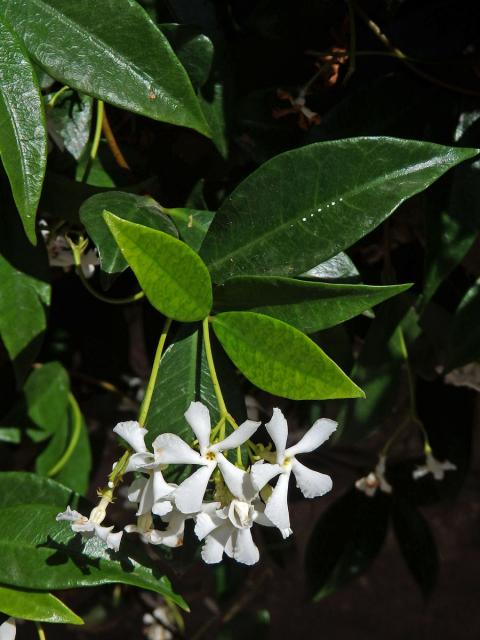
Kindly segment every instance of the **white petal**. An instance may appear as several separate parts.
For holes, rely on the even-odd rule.
[[[286,530],[290,529],[290,523],[288,507],[288,488],[290,473],[282,473],[279,477],[276,485],[266,505],[265,514],[270,521],[281,530]]]
[[[271,420],[265,426],[275,446],[277,454],[277,457],[283,458],[285,451],[288,435],[288,427],[287,422],[282,412],[279,408],[274,408]]]
[[[139,506],[136,515],[139,516],[143,515],[151,511],[154,503],[153,482],[151,474],[150,476],[145,484],[144,488],[140,495]]]
[[[418,467],[413,471],[412,475],[415,480],[419,479],[423,477],[429,473],[431,471],[424,465],[420,466],[416,466]]]
[[[251,437],[256,431],[261,424],[260,422],[256,422],[249,420],[247,420],[222,441],[209,448],[213,451],[223,451],[236,448],[240,446],[250,439]]]
[[[265,514],[265,505],[259,501],[254,502],[254,508],[253,521],[258,524],[262,526],[266,526],[273,527],[275,526],[268,518]]]
[[[322,496],[332,489],[332,480],[330,476],[315,471],[310,469],[296,460],[292,460],[292,470],[295,476],[297,486],[306,498],[313,498]]]
[[[225,548],[229,542],[233,532],[233,528],[229,523],[227,523],[216,529],[210,534],[207,537],[205,543],[202,548],[201,555],[203,560],[208,564],[214,564],[220,562],[222,559]]]
[[[155,531],[151,538],[152,544],[161,544],[173,548],[181,546],[183,543],[185,524],[187,518],[184,514],[174,511],[170,515],[168,527],[165,531]]]
[[[149,452],[140,452],[134,454],[130,456],[127,467],[125,473],[133,472],[139,470],[148,469],[157,466],[154,455]]]
[[[156,459],[158,464],[205,464],[204,460],[198,452],[193,449],[183,440],[177,435],[169,433],[165,433],[158,436],[153,443],[153,447]]]
[[[154,502],[155,502],[171,494],[176,487],[171,485],[166,482],[160,470],[153,471],[153,488]]]
[[[155,502],[152,508],[152,513],[158,516],[163,516],[167,514],[172,512],[173,508],[172,501],[164,499],[166,500],[162,500]]]
[[[311,452],[316,449],[327,440],[337,427],[337,423],[329,419],[323,418],[316,421],[312,426],[305,434],[297,444],[289,448],[285,452],[285,457],[291,457],[303,453]]]
[[[106,543],[107,547],[118,552],[123,533],[122,531],[114,533],[112,533],[113,527],[104,527],[100,525],[95,524],[94,527],[96,536],[102,540]]]
[[[196,435],[199,445],[200,451],[203,455],[210,443],[211,423],[209,411],[207,407],[202,402],[192,402],[185,413],[185,418]]]
[[[209,480],[216,464],[202,467],[195,472],[180,484],[179,487],[175,490],[174,497],[177,508],[183,513],[195,513],[201,510],[203,500]]]
[[[259,561],[259,551],[253,540],[251,530],[252,529],[249,528],[245,529],[238,529],[236,532],[233,556],[236,561],[248,565],[253,565]]]
[[[80,521],[83,519],[87,520],[88,519],[77,511],[71,509],[70,506],[67,506],[66,511],[58,514],[56,517],[56,521],[64,521],[62,520],[71,521]]]
[[[0,626],[0,640],[14,640],[16,635],[16,624],[14,618],[10,617]]]
[[[143,478],[138,478],[134,480],[128,488],[127,493],[128,501],[136,503],[140,502],[141,495],[144,490],[147,483],[147,479],[142,477]]]
[[[277,464],[264,463],[264,461],[260,460],[253,465],[250,472],[251,474],[253,485],[258,492],[271,480],[282,472],[282,467]]]
[[[119,423],[114,427],[113,431],[129,444],[128,445],[136,452],[141,453],[146,452],[147,450],[144,440],[147,430],[141,427],[137,421],[127,421]]]
[[[217,463],[226,484],[231,493],[237,498],[249,500],[255,495],[256,491],[253,486],[250,474],[237,467],[225,458],[222,453],[217,453]]]
[[[214,530],[220,526],[225,523],[224,519],[219,518],[215,513],[208,513],[204,511],[198,514],[195,518],[195,522],[196,522],[194,530],[195,534],[199,540],[202,540]]]

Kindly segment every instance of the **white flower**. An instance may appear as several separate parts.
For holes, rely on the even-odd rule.
[[[160,470],[149,471],[149,478],[139,478],[133,481],[128,490],[128,499],[138,504],[138,509],[136,515],[140,516],[151,512],[156,515],[162,516],[168,513],[172,510],[172,494],[178,485],[166,483]]]
[[[0,625],[0,640],[14,640],[16,636],[16,624],[14,618],[10,617],[4,623]]]
[[[66,270],[75,265],[72,250],[64,236],[58,236],[51,238],[51,233],[49,229],[44,226],[40,231],[46,245],[48,256],[50,266],[56,267],[60,267]],[[94,249],[91,249],[81,255],[80,261],[83,274],[86,278],[90,278],[95,273],[95,267],[100,264],[98,256]],[[39,222],[45,224],[44,220]]]
[[[457,469],[456,465],[447,460],[441,462],[434,457],[431,451],[426,452],[425,465],[417,466],[412,475],[415,480],[421,478],[430,473],[431,473],[436,481],[442,481],[445,475],[445,471]]]
[[[155,608],[152,613],[148,613],[143,616],[143,620],[144,624],[148,625],[144,631],[148,640],[172,640],[174,636],[169,629],[175,627],[175,622],[166,606],[164,605]]]
[[[113,527],[102,527],[95,516],[95,508],[92,512],[90,519],[67,506],[66,511],[58,514],[55,519],[58,521],[67,521],[71,522],[71,528],[73,532],[80,533],[85,537],[91,537],[96,536],[105,542],[107,547],[115,551],[119,550],[121,540],[123,532],[112,533]]]
[[[260,426],[260,422],[246,421],[242,424],[232,433],[220,442],[210,446],[211,423],[208,408],[200,402],[192,402],[189,408],[185,413],[185,417],[197,437],[200,452],[196,451],[177,435],[169,433],[159,435],[153,443],[154,457],[157,464],[193,464],[201,467],[179,485],[174,494],[175,504],[181,512],[190,514],[200,511],[208,483],[213,472],[216,467],[222,451],[238,447],[247,441]]]
[[[263,513],[264,506],[259,499],[250,474],[236,467],[221,454],[219,454],[218,464],[226,484],[232,495],[231,501],[221,509],[221,504],[217,502],[204,505],[203,511],[196,516],[195,532],[199,540],[206,539],[201,554],[204,561],[209,564],[221,562],[224,553],[238,562],[251,565],[259,561],[259,551],[252,538],[251,528],[255,522],[265,526],[274,526]]]
[[[265,425],[276,447],[275,458],[276,464],[271,464],[260,461],[254,464],[251,471],[253,482],[257,490],[261,490],[270,480],[279,475],[276,485],[267,503],[265,510],[265,516],[279,528],[284,538],[288,537],[291,533],[288,505],[288,489],[290,474],[294,474],[297,486],[306,498],[312,498],[324,495],[333,488],[330,476],[311,470],[302,464],[296,459],[296,455],[313,451],[326,441],[335,430],[337,426],[336,422],[324,418],[317,420],[296,445],[286,448],[288,433],[288,427],[286,419],[280,409],[274,408],[271,421]]]
[[[379,460],[374,470],[365,477],[358,479],[355,484],[356,488],[364,493],[369,497],[373,497],[379,488],[383,493],[392,494],[392,487],[385,477],[386,465],[386,456],[380,454]]]

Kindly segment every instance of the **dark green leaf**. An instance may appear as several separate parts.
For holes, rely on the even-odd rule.
[[[214,302],[217,310],[250,310],[276,318],[294,326],[305,333],[313,333],[341,323],[386,300],[407,290],[411,285],[374,286],[362,285],[334,284],[304,281],[281,277],[257,276],[239,276],[228,280],[215,290]]]
[[[304,334],[288,324],[267,316],[250,312],[227,312],[214,317],[212,324],[216,335],[231,360],[252,383],[268,392],[291,399],[320,399],[354,397],[363,397],[363,393],[321,349]]]
[[[354,138],[340,141],[319,143],[284,153],[267,162],[242,182],[221,206],[202,245],[201,254],[209,267],[215,281],[221,282],[231,276],[253,274],[297,275],[334,256],[371,231],[394,211],[404,200],[425,188],[451,167],[476,154],[477,150],[446,147],[429,143],[385,138]]]
[[[340,253],[314,267],[306,272],[300,277],[311,279],[327,281],[332,281],[337,283],[346,282],[356,282],[360,280],[360,275],[356,267],[353,262],[346,253],[340,252]]]
[[[135,0],[85,0],[73,2],[67,0],[1,0],[0,7],[25,44],[31,55],[51,76],[73,88],[127,110],[177,125],[192,128],[208,136],[209,131],[192,86],[184,69],[173,52],[165,37]]]
[[[47,118],[48,130],[50,135],[61,150],[65,149],[78,161],[85,150],[89,140],[92,116],[92,111],[93,99],[89,96],[69,90],[64,93],[57,99],[53,108],[47,107]],[[52,98],[52,95],[48,95],[47,101]]]
[[[208,315],[212,305],[212,288],[207,268],[195,252],[182,242],[160,231],[154,230],[141,225],[126,221],[108,212],[104,212],[105,220],[124,256],[137,277],[141,286],[152,305],[167,317],[184,322],[191,322],[202,319]]]
[[[387,531],[389,517],[390,499],[380,493],[371,499],[357,490],[353,489],[339,499],[324,512],[316,524],[307,545],[305,559],[305,567],[309,591],[314,600],[318,600],[334,592],[368,569],[382,547]]]
[[[15,589],[0,585],[0,611],[11,617],[27,620],[52,623],[73,624],[79,625],[83,624],[83,620],[52,594]]]
[[[447,366],[448,370],[461,366],[474,361],[480,358],[480,282],[476,282],[467,292],[461,301],[454,315],[452,325],[449,336],[450,338],[448,347]]]
[[[67,373],[59,362],[50,362],[36,369],[31,373],[24,386],[23,393],[26,411],[30,424],[37,428],[30,431],[30,435],[36,440],[41,440],[61,430],[67,417],[67,411],[69,387],[69,381]]]
[[[80,209],[80,219],[98,249],[101,268],[108,273],[116,273],[125,270],[128,265],[112,235],[102,215],[104,210],[111,211],[121,219],[130,221],[176,236],[177,234],[175,228],[169,219],[162,213],[162,209],[155,200],[147,196],[141,196],[119,191],[112,191],[95,195],[89,198],[82,205]]]
[[[47,141],[45,119],[41,94],[36,75],[24,47],[0,16],[0,155],[11,185],[13,195],[27,235],[32,244],[36,242],[35,219],[45,171],[47,154]]]
[[[54,505],[60,509],[64,509],[68,505],[75,509],[78,502],[78,498],[71,490],[55,481],[31,473],[21,472],[0,472],[0,509],[22,505],[35,504]]]
[[[174,221],[179,232],[181,239],[189,245],[195,252],[199,250],[210,225],[216,213],[205,210],[197,210],[186,208],[175,208],[173,209],[163,209]]]
[[[172,48],[185,69],[193,86],[197,89],[205,84],[208,79],[213,61],[214,49],[212,41],[198,29],[189,25],[177,24],[172,23],[159,25],[161,30],[168,40]]]
[[[212,79],[206,86],[202,88],[199,98],[200,104],[203,114],[211,132],[212,141],[223,158],[228,157],[228,141],[225,108],[225,90],[223,82]]]
[[[4,427],[0,427],[0,442],[5,442],[14,444],[18,444],[21,439],[21,434],[19,429],[15,428]]]
[[[424,596],[428,596],[432,591],[437,581],[439,560],[436,543],[429,525],[419,510],[409,500],[397,496],[393,504],[393,520],[394,530],[403,556],[407,565]]]

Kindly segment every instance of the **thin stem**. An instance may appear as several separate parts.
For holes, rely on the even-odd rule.
[[[105,138],[115,160],[118,165],[123,169],[130,170],[130,167],[121,150],[117,142],[109,121],[106,110],[104,110],[103,117],[102,128]]]
[[[215,368],[211,346],[209,330],[209,320],[207,316],[202,322],[203,330],[204,343],[208,366],[220,412],[221,418],[228,419],[229,415],[222,393]]]
[[[53,108],[55,105],[59,97],[71,88],[67,85],[64,85],[62,88],[55,93],[53,95],[50,99],[47,105],[49,109],[50,108]]]
[[[81,182],[87,182],[93,163],[97,156],[100,143],[104,113],[104,102],[101,100],[97,100],[97,109],[95,130],[91,148],[87,163],[82,178]]]
[[[409,424],[411,420],[411,416],[409,414],[400,424],[395,430],[383,447],[380,452],[379,456],[386,456],[388,452],[398,437]]]
[[[84,274],[81,265],[76,264],[77,269],[76,270],[77,274],[86,290],[97,299],[103,302],[114,305],[122,305],[136,302],[145,296],[143,290],[129,296],[121,298],[111,298],[104,295],[94,289]]]
[[[161,334],[159,340],[150,377],[142,404],[140,410],[138,421],[141,426],[144,426],[152,398],[158,374],[162,355],[168,332],[172,322],[171,318],[166,318],[164,326]]]
[[[422,421],[420,419],[417,414],[416,407],[416,396],[414,376],[410,363],[408,351],[404,336],[403,330],[400,328],[400,342],[402,353],[406,362],[407,378],[409,397],[410,419],[411,417],[412,422],[418,426],[424,438],[426,447],[430,448],[428,435]]]
[[[81,433],[82,421],[81,413],[77,401],[71,392],[68,397],[70,406],[72,410],[72,418],[73,422],[72,427],[72,432],[70,441],[64,453],[58,461],[47,473],[47,477],[54,477],[63,469],[70,459],[77,445]]]
[[[349,64],[347,72],[344,78],[343,82],[344,86],[348,81],[355,71],[356,67],[356,32],[355,13],[352,4],[351,0],[347,0],[348,7],[349,21],[350,38],[349,47],[349,57],[348,55]]]
[[[46,640],[46,635],[44,631],[43,626],[39,623],[37,621],[36,626],[37,632],[39,640]]]

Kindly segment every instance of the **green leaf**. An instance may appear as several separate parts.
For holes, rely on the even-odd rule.
[[[185,69],[193,86],[197,89],[205,84],[208,79],[213,61],[214,49],[212,41],[197,28],[189,25],[170,23],[160,24],[159,27],[168,40],[172,48]]]
[[[78,161],[86,149],[89,140],[92,117],[92,111],[93,99],[89,96],[68,90],[57,99],[53,108],[47,108],[47,119],[50,135],[61,150],[65,149]],[[51,94],[45,98],[47,103],[55,94]]]
[[[212,291],[210,278],[206,266],[194,251],[182,242],[160,231],[124,220],[105,210],[104,218],[124,256],[135,274],[148,299],[154,307],[166,316],[182,322],[191,322],[202,319],[208,315],[212,305]]]
[[[480,279],[468,290],[462,299],[454,315],[452,326],[449,333],[449,339],[447,361],[447,369],[450,370],[464,365],[474,361],[480,358]]]
[[[387,531],[389,517],[390,499],[379,493],[373,498],[368,497],[354,488],[339,499],[324,512],[316,524],[307,545],[305,559],[305,567],[308,587],[311,597],[317,601],[334,592],[368,569],[383,545]]]
[[[249,310],[273,317],[292,325],[305,333],[313,333],[339,324],[386,300],[407,290],[411,285],[374,286],[362,285],[334,284],[304,281],[281,277],[257,276],[239,276],[228,280],[215,290],[214,301],[216,310]]]
[[[54,505],[63,510],[68,504],[73,508],[77,508],[78,498],[71,490],[55,481],[30,473],[17,471],[15,472],[0,472],[0,509],[22,505],[35,504]]]
[[[408,499],[396,496],[393,505],[393,520],[394,530],[404,559],[411,573],[424,595],[428,596],[432,591],[437,581],[439,562],[437,547],[430,526],[419,510]]]
[[[319,347],[300,331],[289,325],[276,319],[256,313],[248,312],[226,312],[214,317],[211,323],[216,335],[229,357],[238,368],[253,384],[266,391],[276,395],[296,400],[341,398],[348,397],[363,397],[363,393]]]
[[[25,44],[30,54],[51,76],[73,88],[126,110],[176,125],[192,128],[207,136],[209,131],[187,74],[170,47],[166,38],[135,0],[85,0],[73,3],[69,0],[0,0],[0,7]]]
[[[21,434],[19,429],[15,428],[3,427],[0,426],[0,442],[5,442],[13,444],[19,444],[21,439]]]
[[[80,208],[80,219],[98,249],[101,266],[102,270],[108,273],[115,273],[124,271],[128,265],[112,235],[102,215],[104,210],[112,211],[119,218],[140,224],[169,234],[177,237],[176,229],[169,219],[163,214],[161,208],[156,201],[152,198],[119,191],[112,191],[95,195],[87,199]]]
[[[353,262],[346,253],[340,252],[340,253],[314,267],[306,272],[300,277],[310,279],[326,281],[332,281],[337,283],[346,282],[344,283],[360,281],[360,275],[356,267]]]
[[[82,619],[78,616],[57,598],[51,594],[32,591],[28,591],[11,588],[0,585],[0,611],[5,614],[12,617],[27,620],[52,623],[73,624],[80,625],[84,623]]]
[[[205,210],[197,210],[186,208],[179,208],[167,209],[162,209],[173,219],[179,232],[181,239],[193,249],[198,252],[210,225],[216,213]]]
[[[180,333],[166,351],[162,358],[159,371],[158,382],[155,386],[146,422],[148,426],[147,442],[151,443],[159,433],[172,432],[188,440],[194,436],[183,415],[192,401],[199,400],[208,406],[213,424],[220,418],[215,394],[206,359],[201,332],[194,330]],[[235,373],[229,361],[221,351],[215,348],[215,344],[212,340],[216,370],[222,385],[222,391],[229,410],[239,423],[245,419],[245,406],[236,381]]]
[[[181,607],[186,608],[183,599],[173,592],[169,580],[154,566],[143,566],[134,559],[138,554],[138,543],[132,546],[128,540],[122,541],[122,550],[118,554],[110,553],[103,542],[97,538],[83,539],[72,532],[68,523],[55,521],[59,507],[31,503],[0,509],[0,552],[2,559],[0,578],[3,584],[29,589],[48,590],[67,589],[119,582],[154,591],[171,599]]]
[[[26,412],[30,425],[36,427],[28,432],[36,441],[41,440],[60,431],[67,415],[68,395],[70,386],[67,372],[59,362],[50,362],[34,370],[28,378],[24,386],[23,393]]]
[[[10,182],[15,202],[21,217],[25,232],[32,243],[36,244],[35,219],[46,167],[47,151],[47,141],[45,119],[41,94],[36,74],[23,46],[4,20],[0,16],[0,155]]]
[[[353,138],[345,140],[318,143],[284,153],[268,161],[241,183],[220,207],[202,246],[201,255],[209,267],[215,281],[222,282],[230,276],[252,274],[297,275],[334,256],[371,231],[390,215],[405,199],[421,191],[451,167],[476,154],[477,150],[446,147],[429,143],[385,138]]]

